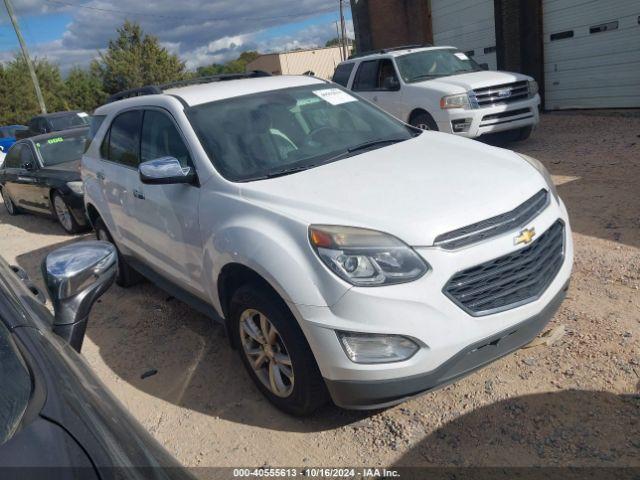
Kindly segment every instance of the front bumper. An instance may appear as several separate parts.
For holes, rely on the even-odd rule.
[[[416,247],[415,249],[433,267],[426,275],[416,281],[404,284],[372,288],[351,288],[333,306],[289,305],[296,316],[313,352],[321,372],[337,404],[353,408],[367,408],[396,401],[447,382],[473,370],[527,342],[528,330],[504,343],[500,350],[486,358],[473,356],[458,365],[459,355],[503,336],[504,332],[510,332],[532,319],[534,324],[542,328],[538,321],[549,314],[551,307],[564,289],[571,275],[573,259],[573,247],[568,216],[563,204],[552,200],[549,206],[527,225],[540,234],[546,231],[560,218],[565,224],[565,240],[564,261],[555,277],[541,295],[534,301],[496,313],[479,317],[471,316],[443,294],[442,288],[455,273],[476,266],[514,251],[514,231],[453,251],[435,247]],[[421,348],[410,358],[401,362],[378,364],[361,364],[350,361],[345,354],[336,334],[336,330],[382,334],[402,335],[413,339]],[[397,384],[398,388],[380,398],[375,385],[386,385],[383,390]],[[362,393],[352,393],[362,387]]]
[[[475,138],[485,134],[511,130],[529,126],[534,127],[539,123],[539,112],[540,98],[537,94],[533,97],[522,101],[474,109],[462,110],[458,109],[444,110],[436,120],[439,131],[458,135],[470,138]],[[454,132],[452,126],[452,122],[460,119],[472,119],[469,129],[464,132]]]
[[[377,381],[366,381],[324,380],[335,404],[344,408],[357,409],[382,408],[399,403],[411,397],[425,393],[453,382],[530,343],[547,324],[558,309],[565,297],[568,286],[568,282],[541,312],[526,320],[469,346],[431,372],[403,378]]]

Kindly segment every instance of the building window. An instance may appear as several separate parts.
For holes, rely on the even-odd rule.
[[[474,50],[471,50],[464,52],[468,57],[473,57],[474,55]]]
[[[484,54],[494,53],[496,51],[496,47],[494,46],[490,46],[492,47],[485,47],[484,50]]]
[[[611,21],[613,22],[609,22],[596,25],[590,27],[589,32],[591,34],[614,30],[618,29],[618,21]]]
[[[550,35],[550,41],[554,41],[568,38],[572,38],[574,35],[574,31],[572,30],[567,30],[569,31],[565,31],[556,33]]]

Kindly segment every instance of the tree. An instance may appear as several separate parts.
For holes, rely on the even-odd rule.
[[[15,59],[0,67],[0,119],[0,125],[19,123],[25,124],[31,117],[41,113],[25,60],[22,54],[16,54]],[[65,94],[66,90],[58,66],[44,59],[34,58],[34,65],[48,111],[68,110],[68,105]]]
[[[68,105],[70,109],[78,110],[91,111],[104,102],[106,97],[102,81],[96,72],[91,70],[85,70],[75,66],[69,73],[65,81],[65,92]]]
[[[246,71],[246,65],[261,55],[255,51],[246,51],[241,53],[237,59],[228,62],[224,64],[216,64],[216,63],[206,66],[197,68],[196,76],[206,76],[223,74],[234,73],[242,73]]]
[[[325,43],[325,47],[339,46],[341,45],[340,40],[340,38],[336,37],[329,40]],[[354,45],[354,40],[350,38],[347,38],[347,45],[352,46]]]
[[[185,65],[176,55],[169,53],[167,49],[161,46],[157,38],[153,36],[145,34],[139,24],[127,21],[117,31],[117,36],[116,40],[110,40],[106,52],[100,54],[99,58],[92,63],[92,71],[101,78],[104,91],[110,95],[120,91],[152,84],[160,84],[183,79],[185,75]]]

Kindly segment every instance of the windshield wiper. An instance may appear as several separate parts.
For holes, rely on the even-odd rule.
[[[261,175],[244,179],[243,178],[242,182],[249,182],[268,179],[279,177],[306,170],[320,165],[317,163],[312,164],[290,168],[278,170]]]

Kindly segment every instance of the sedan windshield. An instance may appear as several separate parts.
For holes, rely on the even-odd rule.
[[[39,152],[45,167],[80,159],[85,149],[85,144],[88,134],[88,130],[84,130],[69,134],[59,135],[37,142],[36,147]]]
[[[269,91],[200,105],[190,109],[189,118],[204,148],[220,173],[231,181],[250,181],[289,174],[348,157],[362,151],[381,147],[410,138],[416,134],[411,128],[376,108],[334,85],[320,84],[283,90]]]
[[[428,80],[428,79],[478,71],[483,69],[476,62],[465,54],[454,49],[437,49],[433,50],[424,50],[396,57],[396,61],[400,74],[406,83]]]

